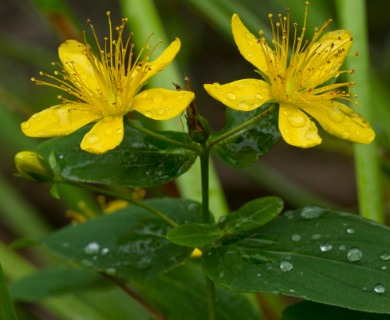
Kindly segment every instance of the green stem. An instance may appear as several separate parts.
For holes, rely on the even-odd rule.
[[[337,0],[336,3],[341,22],[341,27],[352,32],[354,43],[354,50],[359,51],[359,57],[347,59],[348,69],[353,69],[357,71],[353,78],[356,83],[354,90],[359,94],[359,112],[370,122],[374,121],[373,97],[371,93],[370,82],[371,84],[367,29],[365,0]],[[380,222],[384,223],[384,211],[383,207],[379,157],[377,145],[375,141],[368,145],[364,145],[354,144],[355,163],[360,214],[364,217]]]
[[[243,123],[236,127],[214,138],[211,138],[208,143],[208,147],[210,148],[220,142],[234,134],[257,122],[263,118],[275,109],[276,105],[274,104],[269,105],[271,106],[266,107],[266,109],[260,114]]]
[[[209,148],[203,144],[204,150],[200,157],[201,173],[202,201],[202,221],[205,223],[211,223],[211,217],[209,207],[209,161],[210,159]],[[216,320],[216,304],[215,285],[213,281],[209,277],[205,276],[206,282],[206,286],[208,302],[208,310],[209,320]]]
[[[84,184],[79,185],[75,183],[71,182],[65,182],[68,184],[84,188],[91,191],[109,196],[110,196],[121,199],[127,201],[132,204],[142,208],[152,213],[156,216],[164,221],[173,227],[179,226],[178,225],[178,224],[172,220],[163,213],[162,212],[151,207],[142,202],[134,200],[134,199],[128,196],[122,195],[112,191],[92,186]]]
[[[200,152],[200,148],[197,145],[184,143],[170,138],[160,134],[143,126],[136,125],[133,121],[127,121],[128,124],[133,128],[146,134],[154,137],[162,141],[187,149],[194,151],[198,153]]]

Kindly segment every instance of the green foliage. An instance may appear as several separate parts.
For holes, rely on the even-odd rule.
[[[50,140],[41,144],[36,150],[50,163],[57,180],[64,180],[74,182],[85,182],[112,185],[133,186],[142,187],[147,186],[160,185],[170,181],[187,171],[195,161],[197,154],[189,149],[185,149],[145,134],[128,126],[125,126],[125,136],[120,146],[109,152],[101,155],[90,154],[81,150],[79,146],[82,138],[90,127],[88,126],[70,135]],[[191,144],[188,134],[175,132],[167,132],[160,135]]]
[[[174,228],[167,233],[167,239],[173,243],[185,246],[194,247],[200,247],[207,244],[214,242],[220,238],[222,234],[217,226],[208,224],[196,224],[185,224]]]
[[[278,110],[275,109],[261,120],[251,125],[246,127],[217,144],[214,149],[219,157],[228,164],[238,168],[246,167],[252,164],[271,149],[280,138],[280,133],[278,129]],[[249,112],[238,111],[228,108],[226,111],[226,119],[227,123],[225,128],[211,137],[217,138],[234,128],[264,112],[263,108],[259,108]]]
[[[267,292],[279,293],[362,311],[390,313],[390,296],[386,291],[390,284],[390,252],[387,245],[390,234],[390,229],[348,213],[317,207],[306,207],[295,211],[291,211],[250,233],[239,234],[204,253],[204,271],[219,284],[238,291]]]
[[[5,282],[3,271],[1,265],[0,266],[0,295],[1,299],[0,308],[0,319],[15,320],[17,319],[13,305],[8,289],[7,285]]]
[[[180,264],[190,256],[193,249],[176,245],[170,242],[164,236],[172,227],[154,215],[149,210],[132,205],[108,215],[99,217],[81,224],[65,228],[38,240],[58,255],[78,264],[95,270],[122,278],[142,280],[147,280]],[[167,199],[156,199],[145,201],[146,205],[159,210],[177,223],[194,222],[199,220],[199,204],[190,200]]]
[[[363,312],[332,306],[306,301],[292,305],[284,310],[282,315],[281,320],[312,320],[314,314],[316,320],[344,320],[348,319],[365,320],[390,320],[390,315]]]

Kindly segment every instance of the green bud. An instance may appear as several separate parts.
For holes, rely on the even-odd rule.
[[[20,176],[33,181],[43,182],[52,181],[53,177],[52,173],[45,161],[38,153],[30,151],[23,151],[15,154],[15,160],[16,168],[18,172],[19,176]]]

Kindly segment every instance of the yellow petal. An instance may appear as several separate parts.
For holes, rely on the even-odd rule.
[[[96,75],[96,71],[93,66],[90,59],[87,55],[88,49],[82,44],[77,41],[73,40],[68,40],[61,44],[58,50],[60,59],[66,72],[69,74],[70,78],[69,80],[74,83],[77,87],[81,87],[95,91],[100,89]],[[95,65],[98,61],[94,61]]]
[[[107,116],[109,117],[105,117],[95,124],[91,130],[85,135],[81,143],[81,149],[91,153],[101,154],[113,149],[119,145],[122,142],[124,133],[123,117]]]
[[[304,67],[302,71],[302,83],[304,87],[308,88],[317,86],[336,76],[346,57],[352,45],[352,38],[350,32],[343,30],[337,30],[335,31],[326,33],[319,41],[310,44],[307,53],[301,53],[300,58]]]
[[[145,82],[157,73],[163,70],[166,66],[170,64],[177,54],[180,49],[181,44],[180,39],[176,38],[161,54],[158,58],[148,64],[148,70],[147,72],[142,79],[141,84]]]
[[[88,111],[89,106],[85,104],[73,104],[69,103],[55,106],[44,110],[34,115],[29,119],[21,124],[21,128],[24,134],[31,137],[50,137],[67,135],[73,132],[87,124],[101,117],[99,114]]]
[[[259,107],[265,103],[271,100],[270,86],[264,81],[256,79],[244,79],[221,85],[218,83],[204,85],[205,90],[214,98],[227,106],[236,110],[245,111],[250,111]]]
[[[363,117],[344,104],[331,100],[324,101],[316,101],[315,104],[308,106],[302,106],[302,109],[316,119],[322,127],[325,130],[331,134],[343,139],[345,139],[354,142],[367,144],[373,141],[375,134],[371,127]]]
[[[306,148],[312,147],[321,143],[321,138],[319,137],[317,128],[314,122],[310,120],[304,112],[293,106],[285,104],[281,104],[279,108],[279,129],[281,133],[284,140],[289,144],[297,147]]]
[[[189,91],[174,91],[166,89],[157,88],[143,91],[135,97],[132,104],[132,108],[149,118],[157,120],[166,120],[175,117],[185,110],[194,98],[194,93]]]
[[[246,60],[252,64],[264,74],[269,75],[267,64],[267,56],[269,55],[273,56],[272,51],[265,43],[262,48],[258,40],[245,26],[241,21],[238,15],[234,14],[232,18],[232,30],[235,41],[241,54]],[[267,55],[264,53],[267,52]]]

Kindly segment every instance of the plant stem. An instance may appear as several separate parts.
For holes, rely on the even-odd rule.
[[[202,221],[205,223],[211,223],[211,215],[209,209],[209,163],[210,157],[209,148],[205,145],[203,145],[204,151],[200,156],[201,174],[202,200]],[[205,276],[206,282],[206,286],[208,302],[208,320],[216,320],[216,306],[215,285],[213,281],[209,277]]]
[[[160,211],[149,206],[142,202],[134,200],[134,199],[128,196],[122,195],[112,191],[92,186],[84,184],[79,185],[75,183],[71,182],[65,182],[65,183],[80,187],[82,187],[88,190],[117,198],[127,201],[132,204],[142,208],[152,213],[156,216],[164,221],[173,227],[179,226],[178,225],[178,224],[168,217],[163,213]]]
[[[348,69],[353,69],[357,71],[354,75],[354,80],[356,83],[354,90],[359,94],[359,112],[371,123],[374,119],[373,99],[370,86],[371,82],[368,44],[367,35],[366,9],[364,0],[337,0],[336,3],[342,28],[352,32],[354,41],[354,50],[359,51],[359,57],[355,59],[351,58],[347,60],[347,65]],[[354,149],[356,174],[360,214],[364,217],[383,223],[385,219],[384,214],[380,173],[380,167],[378,149],[374,140],[371,144],[367,145],[354,144]]]
[[[276,106],[275,104],[270,104],[272,105],[267,106],[262,113],[256,116],[234,128],[214,138],[211,138],[208,142],[208,147],[210,148],[216,144],[220,142],[234,134],[237,133],[243,129],[257,122],[274,110]]]

